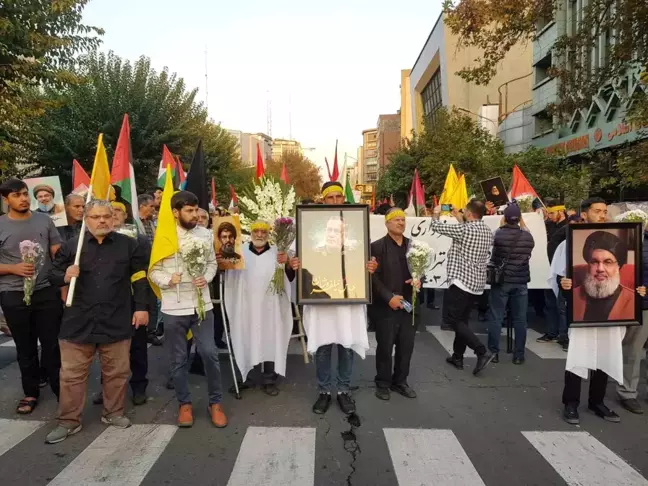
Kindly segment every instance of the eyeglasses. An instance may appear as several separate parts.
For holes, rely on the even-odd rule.
[[[595,260],[591,260],[587,263],[591,266],[597,266],[602,265],[606,268],[612,268],[617,265],[618,265],[618,261],[617,261],[610,259],[605,259],[607,260],[599,261]]]

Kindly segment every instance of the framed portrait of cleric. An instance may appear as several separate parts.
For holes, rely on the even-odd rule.
[[[51,176],[27,179],[23,180],[28,187],[31,203],[31,211],[43,213],[49,215],[56,226],[66,226],[68,223],[64,205],[64,199],[59,178],[58,176]]]
[[[643,234],[641,223],[606,223],[602,224],[581,224],[568,226],[567,245],[567,277],[572,280],[572,291],[567,293],[567,319],[571,327],[594,327],[642,325],[641,298],[635,289],[642,284],[642,242]]]
[[[239,217],[238,215],[215,217],[213,221],[214,248],[219,260],[219,270],[241,270],[245,268],[245,264],[242,249],[242,234]]]
[[[369,304],[371,300],[371,280],[366,268],[370,255],[369,210],[368,205],[298,205],[296,214],[297,228],[297,254],[301,262],[301,267],[297,275],[297,302],[302,305],[347,304]]]
[[[492,203],[496,207],[504,205],[509,201],[504,183],[501,177],[496,177],[487,180],[481,181],[480,184],[484,193],[486,200]]]

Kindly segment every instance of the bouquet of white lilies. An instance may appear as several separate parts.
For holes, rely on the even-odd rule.
[[[209,249],[207,244],[204,240],[197,238],[191,238],[181,243],[179,250],[184,266],[186,270],[193,279],[203,277],[206,271],[207,265],[207,257]],[[204,320],[206,315],[205,306],[205,302],[202,293],[202,289],[196,287],[196,291],[198,302],[197,313],[200,321]]]

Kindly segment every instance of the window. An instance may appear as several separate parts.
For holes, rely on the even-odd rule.
[[[552,130],[552,120],[548,113],[544,110],[534,115],[534,136],[540,136],[547,132]]]
[[[536,85],[549,77],[549,70],[552,65],[552,56],[550,51],[544,58],[537,62],[534,68],[535,74],[535,83]]]
[[[433,122],[434,114],[442,105],[441,78],[440,70],[437,70],[421,93],[423,108],[423,114],[426,121]]]

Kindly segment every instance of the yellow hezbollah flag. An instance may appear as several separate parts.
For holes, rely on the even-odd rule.
[[[100,133],[97,144],[97,148],[90,182],[92,189],[94,199],[108,200],[114,198],[113,190],[110,184],[110,171],[106,151],[103,142],[103,134]]]
[[[450,197],[450,201],[449,204],[452,204],[454,208],[460,209],[465,207],[468,202],[468,196],[466,182],[464,173],[459,178],[457,185],[454,192]]]
[[[458,178],[455,169],[451,163],[449,169],[444,186],[443,191],[440,198],[439,204],[452,204],[451,198],[455,192],[458,185]]]
[[[161,299],[161,293],[159,287],[150,280],[150,273],[153,266],[157,263],[167,258],[175,255],[179,250],[176,222],[172,212],[171,203],[171,199],[174,193],[174,189],[172,179],[169,168],[167,168],[167,175],[163,192],[158,218],[157,227],[152,247],[148,276],[151,287],[158,298]]]

